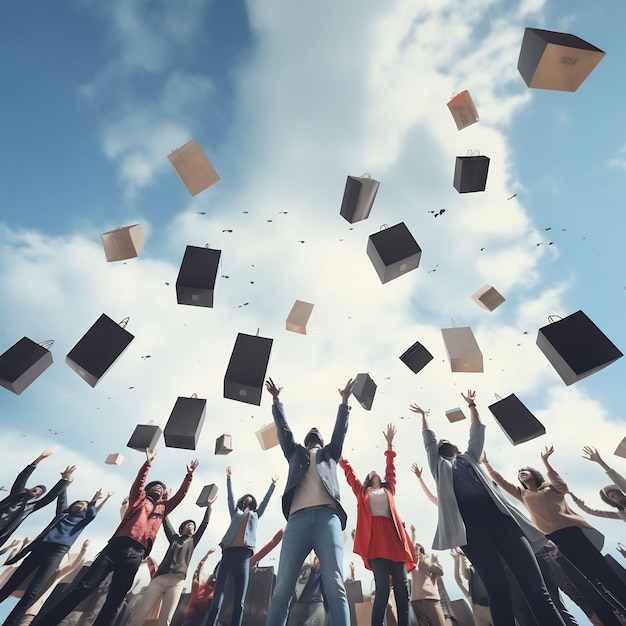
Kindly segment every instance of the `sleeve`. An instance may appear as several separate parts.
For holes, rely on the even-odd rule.
[[[271,497],[275,489],[275,484],[272,482],[261,503],[257,509],[257,514],[259,518],[263,515]]]
[[[96,517],[97,513],[97,507],[95,502],[90,502],[87,509],[85,518],[88,524],[90,522]]]
[[[394,458],[395,460],[396,452],[388,449],[384,453],[386,458],[385,481],[389,483],[391,492],[395,495],[396,478],[395,463]]]
[[[512,496],[519,500],[523,502],[521,494],[521,488],[511,483],[505,479],[498,471],[493,471],[488,474],[500,487]]]
[[[59,493],[57,498],[56,511],[57,516],[61,515],[68,507],[67,498],[67,487],[69,484],[68,482],[64,487]]]
[[[165,514],[167,515],[179,505],[182,501],[188,491],[193,478],[193,474],[187,473],[180,486],[179,489],[174,496],[165,503]]]
[[[212,506],[207,506],[202,520],[198,528],[193,536],[193,543],[194,547],[198,544],[207,528],[211,515],[212,510]]]
[[[174,541],[176,537],[176,533],[168,517],[169,516],[164,516],[163,521],[163,529],[170,545]]]
[[[567,484],[553,468],[547,470],[547,476],[549,481],[554,489],[559,493],[565,495],[569,490]]]
[[[53,488],[40,499],[36,501],[33,512],[42,508],[46,506],[51,503],[54,499],[58,497],[61,492],[64,491],[69,483],[66,479],[62,479],[57,482]]]
[[[467,452],[473,459],[478,464],[483,451],[485,434],[485,425],[481,423],[470,424],[468,448]]]
[[[337,461],[341,458],[343,445],[347,432],[350,407],[342,403],[339,406],[335,423],[330,443],[326,447],[329,453],[330,457]]]
[[[614,483],[619,487],[622,492],[626,494],[626,478],[622,475],[613,469],[606,470],[608,476],[612,481]]]
[[[343,470],[348,484],[351,488],[354,494],[358,498],[363,490],[362,484],[356,475],[352,467],[347,459],[341,458],[338,464]]]
[[[423,429],[422,434],[428,462],[431,473],[436,480],[438,479],[439,469],[439,456],[435,433],[430,429]]]
[[[614,519],[620,519],[617,512],[611,511],[597,510],[587,506],[584,501],[580,499],[572,493],[570,491],[570,495],[578,507],[583,511],[591,515],[605,518]]]
[[[10,490],[10,494],[14,494],[19,492],[25,489],[27,480],[31,476],[37,466],[30,464],[25,467],[17,476]]]
[[[272,405],[272,414],[276,426],[278,439],[283,453],[287,460],[289,460],[295,451],[297,445],[292,432],[287,422],[284,410],[283,403],[279,402]]]
[[[231,518],[234,514],[236,509],[233,490],[231,477],[227,475],[227,499],[229,511]]]
[[[129,508],[136,506],[139,498],[143,493],[143,488],[150,469],[150,464],[147,460],[140,468],[136,477],[129,491],[128,502]]]
[[[257,563],[276,547],[281,540],[283,536],[283,531],[281,528],[274,536],[271,540],[267,543],[251,557],[250,562],[251,566]]]

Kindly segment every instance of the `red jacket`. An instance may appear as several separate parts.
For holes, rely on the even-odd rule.
[[[369,492],[371,488],[365,489],[348,461],[342,458],[339,462],[345,473],[348,484],[352,489],[357,499],[357,520],[353,551],[361,556],[367,569],[371,569],[368,562],[369,556],[367,552],[370,544],[372,515],[369,500]],[[386,463],[385,482],[389,484],[389,488],[385,487],[387,494],[393,522],[397,536],[408,554],[412,555],[411,559],[406,561],[407,572],[415,568],[415,557],[410,538],[403,524],[396,507],[394,495],[395,493],[396,477],[394,461],[396,454],[393,450],[385,450]]]
[[[173,497],[168,500],[166,492],[157,503],[153,503],[146,495],[144,485],[151,465],[147,460],[140,469],[129,493],[129,504],[125,515],[112,538],[123,537],[129,537],[141,544],[146,550],[146,556],[150,552],[153,543],[164,517],[170,513],[184,499],[192,480],[192,473],[186,475],[179,489]]]

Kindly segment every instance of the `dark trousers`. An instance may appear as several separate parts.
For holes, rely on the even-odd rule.
[[[377,626],[383,624],[390,591],[390,576],[393,585],[398,617],[398,626],[408,626],[410,621],[409,614],[409,598],[407,574],[405,563],[393,561],[381,558],[368,559],[368,561],[374,575],[375,593],[372,611],[372,624]]]
[[[248,548],[244,546],[224,549],[218,569],[212,602],[203,626],[215,626],[220,611],[228,582],[232,576],[234,586],[232,618],[230,622],[231,626],[242,626],[244,602],[249,580],[250,558],[253,552]]]
[[[33,546],[29,554],[0,590],[0,602],[9,597],[33,571],[34,575],[24,592],[22,597],[4,621],[3,626],[11,626],[18,623],[32,605],[38,598],[46,583],[58,567],[64,556],[69,550],[68,546],[50,542],[38,541]]]
[[[555,607],[548,592],[529,542],[516,522],[512,517],[501,512],[493,501],[467,501],[459,500],[459,509],[466,527],[467,537],[467,544],[461,547],[475,568],[483,582],[488,594],[490,610],[495,626],[513,626],[515,622],[510,589],[500,557],[504,560],[516,580],[530,607],[537,622],[543,626],[564,626],[564,622]]]
[[[60,622],[85,598],[98,588],[100,584],[109,573],[114,572],[106,599],[95,621],[93,626],[111,626],[117,611],[125,596],[132,586],[137,571],[144,556],[145,550],[140,544],[126,537],[120,537],[111,540],[96,558],[83,577],[77,584],[70,593],[44,613],[40,613],[33,622],[31,626],[55,626]]]
[[[601,553],[586,536],[581,528],[577,526],[571,526],[556,531],[547,536],[557,545],[561,554],[575,566],[585,576],[592,582],[600,582],[617,600],[626,611],[626,589],[618,577],[605,560]]]

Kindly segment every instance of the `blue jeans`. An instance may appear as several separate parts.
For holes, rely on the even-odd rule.
[[[230,626],[242,626],[244,603],[249,580],[250,560],[253,552],[250,548],[243,546],[227,548],[223,551],[217,574],[213,597],[204,626],[214,626],[221,609],[228,582],[232,576],[234,586],[233,603],[233,609]]]
[[[303,562],[313,548],[320,562],[320,571],[329,607],[330,619],[333,626],[350,626],[350,618],[346,592],[343,581],[343,539],[340,519],[331,507],[322,506],[303,509],[290,515],[284,531],[275,588],[268,608],[267,626],[285,626],[288,608]]]

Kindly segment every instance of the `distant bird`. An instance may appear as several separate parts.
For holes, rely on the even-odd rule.
[[[514,194],[508,198],[506,199],[509,200],[515,198],[517,195],[517,193]]]
[[[306,242],[303,240],[299,240],[298,242],[303,244],[304,243]]]
[[[222,231],[223,233],[226,232],[231,233],[233,232],[232,229],[226,229]]]
[[[269,219],[265,221],[269,222],[268,223],[272,222],[274,220]]]
[[[289,212],[285,211],[282,211],[284,212],[279,212],[279,214],[283,214],[285,215]]]
[[[246,211],[242,211],[243,214],[247,214],[250,212]]]
[[[206,212],[202,211],[198,211],[197,214],[202,215],[206,215]]]
[[[168,282],[163,283],[167,286],[168,286],[171,284]]]
[[[221,275],[222,278],[228,279],[230,277],[227,275]]]

